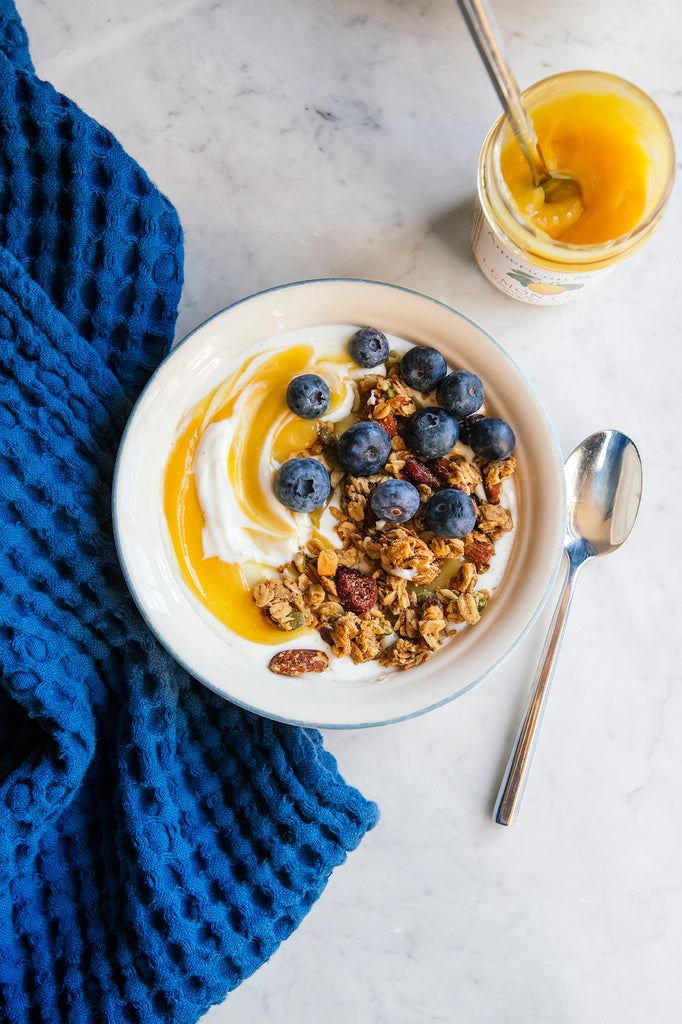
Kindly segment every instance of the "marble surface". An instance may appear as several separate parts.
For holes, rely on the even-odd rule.
[[[480,144],[499,107],[454,2],[442,0],[288,0],[120,0],[115,4],[101,0],[18,0],[38,72],[111,129],[177,206],[186,232],[186,283],[179,318],[179,337],[227,303],[268,286],[312,277],[363,277],[406,285],[451,304],[490,332],[520,364],[544,400],[565,454],[593,429],[618,426],[638,443],[645,469],[645,492],[637,526],[625,549],[583,570],[520,819],[510,830],[492,823],[491,808],[537,659],[548,611],[507,664],[463,698],[428,716],[390,727],[324,735],[346,778],[380,803],[382,821],[334,876],[304,923],[259,972],[205,1016],[203,1024],[249,1021],[261,1024],[410,1024],[429,1021],[465,1024],[672,1024],[682,1019],[682,995],[677,978],[682,936],[682,819],[678,808],[682,703],[677,592],[682,566],[677,512],[682,498],[675,450],[682,380],[679,188],[657,236],[592,294],[565,308],[541,309],[516,303],[491,288],[473,263],[469,243],[475,170]],[[616,11],[611,2],[499,0],[496,10],[522,87],[554,71],[587,66],[622,74],[653,94],[680,143],[679,14],[675,0],[621,0]]]

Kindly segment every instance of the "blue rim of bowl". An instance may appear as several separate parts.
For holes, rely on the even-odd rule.
[[[555,584],[563,553],[563,542],[567,521],[565,476],[561,474],[563,517],[561,539],[547,586],[527,624],[514,641],[489,668],[466,686],[441,700],[412,712],[376,721],[352,723],[328,722],[314,722],[266,713],[262,709],[229,695],[209,680],[201,677],[174,649],[171,643],[160,635],[154,627],[139,597],[122,554],[122,544],[120,536],[117,498],[119,470],[126,439],[137,409],[163,367],[196,333],[218,317],[244,304],[275,293],[313,285],[358,284],[398,291],[432,303],[469,324],[482,333],[512,364],[525,382],[542,412],[552,437],[558,458],[563,467],[563,457],[556,432],[542,401],[532,384],[513,358],[489,333],[473,320],[440,300],[404,286],[362,278],[323,278],[302,280],[270,287],[233,302],[205,319],[174,345],[154,371],[132,407],[119,444],[112,482],[112,520],[115,545],[125,583],[142,617],[153,635],[170,656],[194,679],[221,697],[248,712],[267,719],[298,727],[334,730],[363,729],[386,726],[419,717],[446,705],[461,697],[499,669],[521,644],[537,620]]]

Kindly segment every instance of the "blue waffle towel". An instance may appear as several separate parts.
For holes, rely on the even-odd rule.
[[[192,1022],[262,964],[299,923],[322,891],[331,872],[377,820],[377,808],[344,782],[316,732],[277,724],[240,710],[196,683],[161,648],[139,617],[121,576],[112,536],[110,497],[114,461],[122,429],[140,389],[171,343],[182,282],[182,234],[175,210],[108,132],[34,74],[25,34],[12,2],[0,1],[0,1021],[9,1024]]]

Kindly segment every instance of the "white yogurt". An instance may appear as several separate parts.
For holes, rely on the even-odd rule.
[[[273,487],[274,476],[279,465],[272,454],[272,432],[262,449],[258,469],[260,485],[269,507],[275,511],[282,525],[280,531],[264,533],[245,512],[236,497],[227,472],[228,461],[242,412],[251,397],[248,389],[239,398],[229,419],[220,420],[208,426],[197,449],[194,468],[198,495],[204,517],[203,546],[205,558],[216,556],[227,563],[257,562],[275,568],[291,560],[299,549],[311,539],[313,528],[309,515],[291,512],[277,501]],[[301,329],[286,336],[286,344],[294,345],[309,344],[314,346],[316,353],[314,370],[335,390],[344,395],[339,407],[322,418],[331,422],[340,422],[351,414],[356,395],[353,381],[369,373],[384,373],[383,365],[370,370],[359,367],[340,366],[329,358],[345,351],[349,338],[358,328],[342,325]],[[340,546],[339,538],[333,530],[335,521],[329,512],[324,512],[319,531],[332,545]],[[282,348],[283,338],[277,337],[252,364],[254,371],[266,356]],[[388,335],[389,344],[402,351],[410,345]]]
[[[204,558],[216,556],[227,563],[257,562],[276,567],[291,560],[301,545],[305,544],[312,534],[309,516],[283,510],[289,527],[280,534],[262,532],[246,514],[237,500],[227,472],[228,460],[234,439],[238,413],[237,408],[234,417],[211,424],[204,433],[196,454],[195,473],[198,495],[205,521],[202,538]],[[272,482],[276,467],[265,453],[259,466],[259,481],[270,505],[276,502]]]

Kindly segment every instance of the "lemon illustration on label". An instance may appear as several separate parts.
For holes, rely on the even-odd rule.
[[[540,281],[525,272],[513,270],[509,272],[507,276],[511,278],[524,287],[538,295],[556,295],[564,293],[566,291],[577,290],[584,286],[580,283],[568,283],[564,285],[550,284]]]

